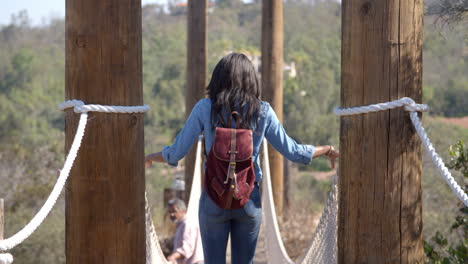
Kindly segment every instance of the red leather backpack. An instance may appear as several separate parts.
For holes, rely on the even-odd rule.
[[[238,129],[240,121],[240,113],[233,111],[229,117],[227,124],[231,125],[233,116],[237,115],[236,124],[236,128],[231,128],[225,125],[221,116],[220,120],[224,127],[216,127],[215,130],[214,142],[211,150],[207,158],[206,165],[204,185],[206,191],[210,198],[220,207],[226,209],[235,209],[242,208],[247,202],[254,188],[255,176],[254,168],[252,159],[253,147],[253,141],[252,130],[248,129]]]

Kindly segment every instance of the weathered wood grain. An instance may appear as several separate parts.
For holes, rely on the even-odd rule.
[[[277,115],[281,123],[283,120],[283,29],[283,4],[282,0],[268,0],[262,2],[262,30],[261,49],[262,55],[261,59],[262,67],[261,73],[262,85],[262,99],[270,103]],[[278,217],[282,215],[283,207],[283,157],[270,144],[269,151],[270,167],[273,190],[273,196]]]
[[[413,129],[408,114],[401,109],[341,118],[340,145],[340,202],[338,236],[338,247],[339,263],[423,263],[422,238],[421,171],[421,144]],[[355,0],[357,1],[343,1],[342,34],[342,72],[341,105],[347,107],[366,105],[374,103],[385,102],[408,96],[421,103],[422,77],[422,32],[423,2],[419,0],[413,1]]]
[[[187,79],[185,101],[186,113],[186,117],[188,117],[196,103],[201,99],[205,97],[206,92],[207,66],[207,0],[189,0],[188,3],[187,30]],[[185,181],[186,199],[189,199],[193,176],[196,156],[196,144],[194,144],[185,159]]]
[[[66,191],[66,260],[68,264],[97,263],[123,263],[145,264],[145,201],[143,114],[112,114],[91,112],[82,145],[72,170]],[[141,0],[107,0],[103,1],[85,0],[67,0],[66,5],[66,99],[79,99],[89,104],[135,106],[143,104],[142,89],[142,71]],[[65,126],[66,138],[66,152],[68,152],[76,130],[79,118],[72,110],[67,110]]]

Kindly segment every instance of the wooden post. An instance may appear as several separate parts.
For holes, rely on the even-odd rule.
[[[338,236],[338,253],[339,263],[423,263],[421,185],[421,144],[407,113],[401,108],[393,110],[341,118],[340,150],[341,152],[339,186],[340,192]],[[342,72],[341,105],[345,107],[359,106],[399,99],[406,96],[411,97],[417,102],[421,102],[422,94],[422,54],[423,0],[392,0],[357,0],[342,2],[343,13],[342,24]]]
[[[262,8],[262,45],[261,49],[262,53],[262,95],[263,99],[269,102],[275,111],[280,121],[283,122],[283,89],[282,85],[283,79],[283,0],[264,0]],[[274,148],[270,146],[269,151],[270,168],[273,188],[273,194],[277,215],[281,217],[283,206],[283,157]]]
[[[3,240],[4,238],[4,207],[4,200],[2,199],[0,199],[0,240]]]
[[[116,114],[91,112],[83,141],[71,173],[66,192],[66,260],[67,264],[98,263],[122,263],[145,264],[145,200],[143,114]],[[79,99],[88,104],[96,104],[126,106],[137,106],[143,104],[142,89],[142,53],[141,0],[108,0],[104,1],[84,0],[67,0],[66,5],[66,99]],[[66,134],[66,151],[70,148],[80,116],[69,109],[66,114],[65,130]]]
[[[187,78],[185,102],[186,108],[186,118],[190,114],[195,104],[201,99],[205,97],[207,63],[206,46],[207,32],[206,28],[207,22],[207,14],[206,12],[207,0],[188,0],[187,31]],[[196,153],[196,145],[195,143],[185,159],[185,187],[186,193],[185,197],[189,200],[195,163]]]

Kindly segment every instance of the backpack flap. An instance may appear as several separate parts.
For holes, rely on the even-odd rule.
[[[251,158],[253,153],[253,149],[252,130],[246,129],[235,129],[236,133],[236,138],[237,146],[242,146],[242,149],[237,149],[235,161],[239,162],[247,160]],[[230,160],[230,148],[231,134],[233,129],[227,128],[216,127],[215,134],[215,138],[220,142],[226,142],[226,144],[214,144],[212,149],[213,153],[217,159],[229,162]]]

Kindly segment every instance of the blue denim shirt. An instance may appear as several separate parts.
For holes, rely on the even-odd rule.
[[[314,146],[299,144],[293,139],[288,136],[269,103],[262,101],[258,124],[253,134],[253,143],[254,149],[252,158],[254,162],[256,178],[257,183],[261,180],[262,176],[260,164],[260,151],[264,136],[272,146],[284,156],[291,161],[308,165],[311,161],[315,150]],[[174,142],[171,146],[165,146],[162,152],[163,158],[172,166],[177,166],[178,162],[186,155],[201,133],[204,134],[206,150],[209,154],[214,140],[214,130],[211,121],[211,100],[207,98],[201,100],[195,105],[184,126],[177,136]]]

